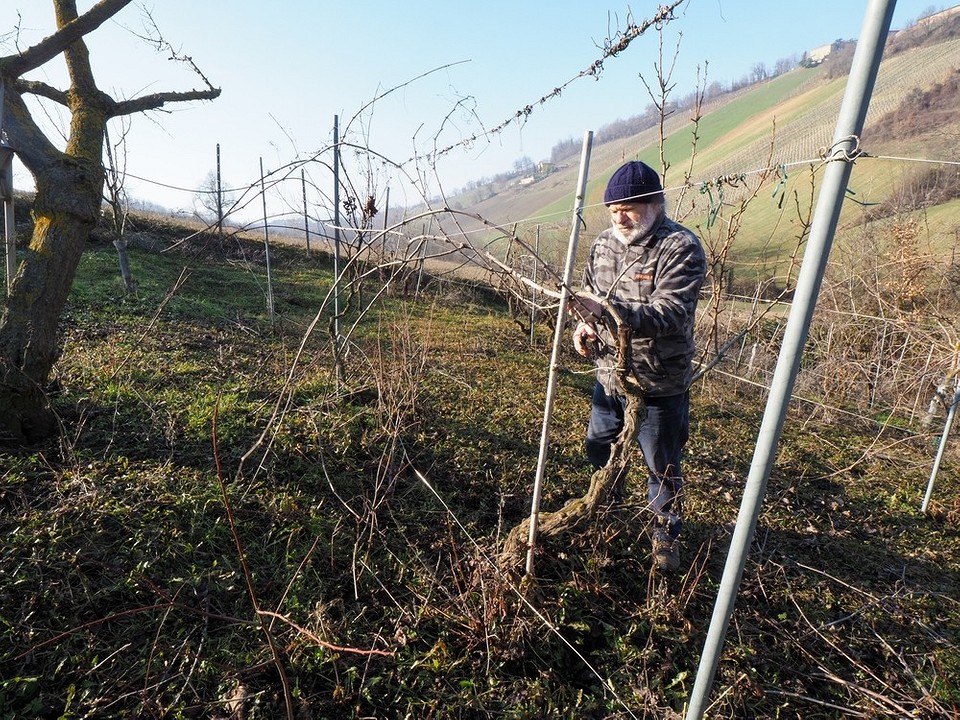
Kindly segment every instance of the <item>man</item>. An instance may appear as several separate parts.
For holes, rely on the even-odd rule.
[[[636,435],[648,469],[648,501],[654,516],[652,537],[654,564],[660,569],[673,571],[679,567],[678,537],[681,530],[681,452],[688,438],[689,388],[693,373],[695,311],[707,268],[704,252],[697,235],[666,216],[663,189],[658,173],[641,161],[631,161],[618,168],[605,189],[604,202],[610,212],[611,226],[600,233],[591,246],[584,282],[585,289],[602,300],[599,304],[588,295],[575,296],[572,307],[580,319],[572,338],[578,354],[595,359],[597,374],[586,441],[586,455],[595,468],[603,467],[623,426],[626,397],[616,373],[616,344],[610,310],[614,310],[631,330],[631,362],[629,370],[640,388],[647,410]]]

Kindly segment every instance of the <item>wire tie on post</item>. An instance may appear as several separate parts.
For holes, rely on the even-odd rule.
[[[827,161],[835,161],[854,162],[856,159],[865,154],[860,147],[860,138],[856,135],[850,135],[831,145],[831,154]],[[855,146],[849,151],[840,146],[845,143],[852,140]]]

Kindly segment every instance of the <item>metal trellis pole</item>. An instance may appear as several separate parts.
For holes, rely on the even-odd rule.
[[[5,84],[0,80],[0,197],[3,203],[5,245],[6,287],[8,296],[16,270],[16,240],[13,183],[13,159],[14,151],[3,141],[3,123],[5,92]]]
[[[309,218],[306,191],[305,171],[302,167],[301,170],[302,200],[303,206],[303,212],[305,236],[306,250],[307,254],[310,255],[310,241]]]
[[[415,299],[419,299],[420,292],[424,273],[425,259],[427,252],[426,246],[428,241],[428,237],[433,234],[433,222],[434,218],[431,215],[428,226],[424,230],[422,240],[417,252],[419,253],[417,279],[415,289]]]
[[[390,201],[390,187],[386,187],[385,195],[384,208],[382,218],[381,245],[381,255],[380,262],[385,264],[387,253],[387,232]]]
[[[529,524],[528,549],[525,573],[532,576],[544,471],[549,443],[550,425],[556,388],[556,378],[559,365],[559,353],[563,337],[567,303],[576,256],[576,252],[582,220],[582,215],[593,135],[592,131],[586,131],[583,140],[579,175],[573,211],[572,224],[560,297],[549,370],[542,433]]]
[[[0,171],[2,175],[0,182],[2,188],[4,219],[4,233],[6,241],[6,283],[8,295],[17,269],[16,251],[15,204],[13,192],[13,150],[0,144]]]
[[[926,513],[931,499],[935,480],[938,474],[940,464],[946,448],[948,438],[955,418],[957,407],[960,402],[960,378],[958,378],[956,385],[956,390],[949,408],[946,419],[944,428],[935,460],[927,486],[921,508],[921,512]]]
[[[217,233],[218,241],[222,243],[223,239],[224,204],[222,184],[220,144],[216,143],[216,194],[217,216]],[[262,159],[261,161],[261,175],[262,173]]]
[[[840,212],[852,165],[858,151],[859,141],[895,5],[895,0],[870,0],[866,12],[839,114],[830,156],[827,160],[807,247],[797,283],[796,293],[787,324],[741,505],[686,716],[687,720],[700,720],[704,714],[739,587],[788,406]]]
[[[339,305],[339,295],[340,273],[339,267],[340,245],[340,204],[339,163],[340,159],[339,136],[339,125],[338,116],[335,114],[333,132],[334,156],[333,160],[334,204],[334,255],[333,259],[334,277],[333,297],[334,305],[333,331],[334,335],[335,355],[339,358],[339,342],[340,338],[339,325],[340,310]]]
[[[530,329],[529,336],[529,343],[532,348],[535,338],[535,329],[537,306],[537,302],[539,298],[539,294],[536,288],[538,281],[538,275],[540,252],[540,225],[538,224],[536,229],[535,250],[533,261],[533,276],[532,278],[534,286],[531,291]]]
[[[274,300],[272,286],[272,277],[270,253],[268,222],[265,188],[265,180],[262,157],[260,158],[261,192],[263,205],[264,221],[264,234],[265,256],[267,283],[267,305],[268,315],[271,325],[274,323]]]

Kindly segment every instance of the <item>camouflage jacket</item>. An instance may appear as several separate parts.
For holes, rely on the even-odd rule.
[[[599,297],[608,299],[632,330],[632,371],[647,396],[668,396],[682,393],[688,389],[693,373],[695,313],[700,290],[706,274],[706,258],[698,237],[688,229],[665,216],[651,233],[626,247],[609,228],[603,231],[592,244],[584,277],[584,286]],[[596,359],[598,380],[603,384],[608,394],[623,394],[614,371],[616,363],[613,336],[606,327],[597,327],[601,342]]]

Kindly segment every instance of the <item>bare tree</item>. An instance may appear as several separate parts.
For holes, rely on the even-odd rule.
[[[780,76],[791,70],[799,65],[799,62],[794,55],[793,57],[786,57],[778,59],[775,64],[773,72],[773,76]]]
[[[210,171],[204,179],[194,197],[194,211],[199,218],[205,222],[216,223],[218,235],[222,237],[223,224],[229,210],[236,202],[239,194],[233,189],[224,189],[216,171]]]
[[[524,156],[514,161],[513,167],[516,174],[518,175],[532,172],[536,169],[536,165],[529,156]]]
[[[171,102],[214,99],[221,93],[201,74],[205,88],[181,92],[164,92],[118,101],[97,87],[84,38],[122,10],[132,0],[101,0],[80,16],[75,0],[53,0],[57,30],[26,50],[0,58],[0,81],[5,86],[4,101],[5,131],[20,160],[33,177],[36,188],[34,207],[35,226],[29,249],[14,278],[0,316],[0,440],[24,445],[53,435],[57,429],[56,418],[43,390],[59,351],[56,329],[87,239],[99,219],[105,175],[103,160],[105,130],[109,119],[157,109]],[[23,98],[29,94],[61,104],[69,110],[71,121],[65,149],[61,151],[42,131]],[[69,89],[63,90],[22,76],[63,55],[69,75]]]
[[[762,62],[757,62],[752,67],[750,76],[751,82],[756,83],[764,81],[770,76],[766,65]]]

